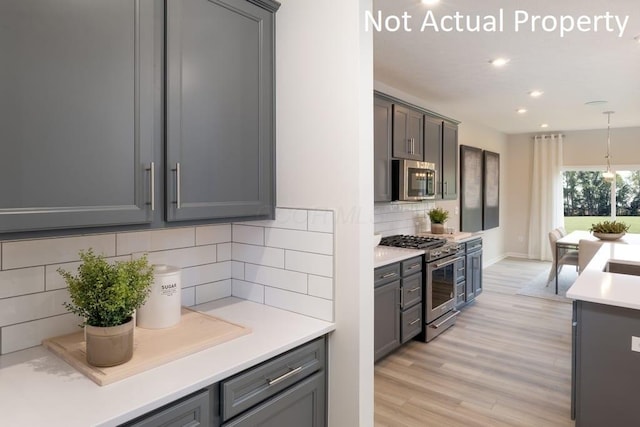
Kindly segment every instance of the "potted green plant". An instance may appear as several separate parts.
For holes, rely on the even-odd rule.
[[[153,271],[145,256],[131,261],[121,261],[110,264],[103,256],[94,254],[91,248],[86,251],[80,251],[81,264],[78,268],[76,276],[62,269],[56,270],[62,275],[69,287],[71,303],[63,303],[67,310],[84,318],[87,364],[100,367],[113,366],[127,362],[133,356],[133,333],[135,325],[133,315],[136,309],[143,305],[149,293],[153,278]]]
[[[616,240],[624,236],[630,227],[629,225],[623,222],[619,221],[610,221],[606,220],[592,224],[590,230],[594,236],[602,240]]]
[[[444,234],[444,225],[449,216],[449,212],[441,207],[436,207],[428,211],[428,215],[431,222],[431,232],[434,234]]]

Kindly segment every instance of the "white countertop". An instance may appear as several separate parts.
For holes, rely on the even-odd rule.
[[[38,426],[59,427],[115,426],[166,404],[336,329],[334,324],[294,313],[236,298],[226,298],[194,307],[202,312],[252,328],[252,333],[202,351],[106,386],[98,386],[55,355],[42,347],[37,347],[5,355],[0,357],[0,426]]]
[[[640,309],[640,276],[605,272],[608,261],[626,264],[640,264],[640,246],[636,245],[612,243],[604,243],[574,283],[567,292],[566,296],[573,299],[635,309]]]
[[[424,250],[410,249],[379,245],[374,248],[374,268],[376,268],[397,262],[417,256],[424,255]]]

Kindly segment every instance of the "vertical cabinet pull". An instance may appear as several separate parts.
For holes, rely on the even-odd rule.
[[[176,175],[176,180],[175,178],[176,186],[176,199],[174,203],[176,204],[176,209],[180,209],[181,207],[181,197],[180,190],[181,186],[180,179],[181,174],[180,171],[180,164],[181,163],[177,162],[175,168],[171,170],[174,171]]]
[[[150,202],[146,204],[150,205],[151,211],[155,211],[155,163],[151,162],[149,166],[150,167],[145,170],[149,171],[150,174],[149,178],[150,182],[149,186],[150,196]]]

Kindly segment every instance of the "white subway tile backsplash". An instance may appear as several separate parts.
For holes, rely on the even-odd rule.
[[[71,302],[67,289],[62,289],[49,292],[45,292],[15,297],[0,300],[0,327],[14,324],[57,315],[67,312],[66,308],[63,306],[63,302]]]
[[[200,226],[196,227],[196,245],[207,245],[220,243],[231,242],[231,224],[220,224],[218,225],[214,225]]]
[[[308,294],[314,296],[330,300],[333,300],[334,293],[333,286],[333,281],[331,278],[313,275],[308,275]]]
[[[106,234],[104,235],[94,235],[18,241],[2,242],[2,269],[5,270],[17,268],[67,262],[79,260],[79,251],[92,248],[94,253],[109,256],[115,256],[115,234]]]
[[[124,261],[147,254],[150,263],[172,265],[182,269],[181,303],[185,306],[192,306],[231,295],[328,320],[333,318],[333,231],[335,219],[333,211],[276,208],[276,220],[196,226],[90,235],[83,235],[0,242],[0,353],[6,353],[37,345],[45,338],[73,332],[81,320],[67,311],[62,302],[70,302],[67,285],[57,269],[62,268],[75,274],[79,264],[79,251],[91,248],[111,261]],[[414,215],[407,207],[389,211],[405,215]]]
[[[188,228],[175,228],[146,231],[124,232],[116,234],[116,247],[118,255],[129,254],[137,252],[148,252],[188,247],[195,245],[195,234],[193,226]]]
[[[231,243],[223,243],[221,244],[217,244],[217,258],[218,262],[225,261],[229,261],[232,259],[231,254]]]
[[[185,268],[181,270],[181,284],[183,288],[189,287],[211,282],[219,281],[225,279],[229,279],[231,276],[231,261],[225,261],[225,262],[209,264]]]
[[[333,234],[304,231],[271,228],[266,230],[266,245],[270,247],[275,247],[331,255],[333,252]]]
[[[264,296],[265,298],[265,304],[290,311],[327,321],[333,321],[333,305],[332,301],[327,300],[311,296],[274,288],[266,287]]]
[[[235,279],[232,279],[232,296],[252,301],[259,303],[264,304],[264,292],[265,288],[264,286],[253,283]]]
[[[334,216],[332,211],[308,211],[308,230],[312,231],[329,233],[333,233],[334,221]]]
[[[232,288],[231,279],[227,279],[221,281],[195,286],[195,298],[196,304],[200,304],[211,301],[231,296],[232,294]]]
[[[183,306],[190,307],[194,305],[195,305],[195,285],[194,287],[184,288],[181,289],[181,305]]]
[[[284,266],[284,249],[270,248],[262,246],[256,246],[237,243],[232,243],[232,258],[233,260],[268,266],[283,268]]]
[[[238,243],[242,243],[256,245],[264,245],[264,227],[233,224],[232,229],[232,238],[233,242]]]
[[[24,323],[3,327],[1,337],[2,338],[0,347],[3,354],[39,345],[44,339],[67,334],[80,330],[79,326],[82,322],[81,318],[71,313],[61,315]]]
[[[13,270],[0,271],[0,298],[5,298],[45,291],[44,267],[33,267]]]
[[[148,259],[151,264],[164,264],[182,268],[199,265],[214,263],[216,262],[217,256],[216,245],[207,245],[203,246],[198,246],[187,248],[177,249],[148,253]]]
[[[245,263],[237,261],[232,261],[232,273],[231,277],[234,279],[238,279],[243,280],[245,279]]]
[[[250,264],[246,264],[245,269],[245,276],[244,280],[260,284],[284,289],[302,293],[307,293],[307,274],[287,270]]]
[[[303,230],[307,230],[307,215],[308,211],[299,209],[276,208],[275,220],[251,221],[243,224],[267,227],[292,229]]]
[[[287,250],[285,257],[285,269],[312,274],[329,277],[333,277],[333,258],[332,256]]]

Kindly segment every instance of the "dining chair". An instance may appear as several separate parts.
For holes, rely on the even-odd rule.
[[[602,244],[602,241],[597,241],[582,239],[580,238],[578,246],[578,254],[579,264],[578,262],[579,273],[582,273],[587,265],[599,249]]]
[[[549,241],[553,258],[553,262],[547,281],[547,285],[561,272],[563,265],[574,265],[578,271],[579,260],[578,259],[578,251],[574,250],[564,250],[556,251],[556,242],[562,237],[560,231],[556,229],[549,232]]]
[[[563,237],[567,235],[567,233],[566,229],[562,226],[559,227],[555,229],[560,233],[560,237]]]

